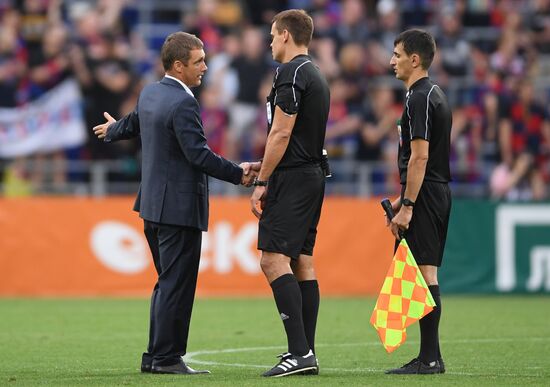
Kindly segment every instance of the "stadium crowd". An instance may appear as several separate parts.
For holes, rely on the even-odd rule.
[[[83,96],[83,116],[89,139],[81,146],[4,159],[4,191],[30,181],[28,188],[37,192],[46,180],[61,192],[70,180],[90,179],[89,174],[72,172],[67,166],[73,161],[119,160],[126,166],[109,175],[112,181],[139,181],[139,144],[131,141],[105,145],[94,138],[90,128],[102,122],[104,110],[119,118],[133,109],[139,92],[146,83],[160,79],[163,74],[158,52],[166,35],[179,29],[193,33],[204,41],[209,69],[204,84],[196,92],[201,105],[205,131],[212,149],[230,159],[251,160],[262,156],[266,135],[265,98],[269,92],[276,63],[271,59],[269,47],[269,28],[272,15],[285,8],[304,8],[314,17],[315,30],[311,53],[331,84],[331,105],[326,144],[331,160],[369,162],[373,167],[369,179],[379,187],[375,194],[398,191],[397,172],[394,168],[397,150],[397,124],[405,92],[389,67],[394,38],[405,28],[416,26],[427,29],[436,37],[438,51],[430,75],[446,92],[453,106],[452,163],[454,184],[482,189],[457,191],[462,195],[489,196],[511,200],[540,200],[549,198],[550,168],[550,118],[547,106],[550,99],[550,0],[401,0],[265,0],[191,0],[150,2],[146,0],[0,0],[0,108],[24,107],[68,78],[77,79]],[[55,168],[41,168],[41,163],[48,163]]]

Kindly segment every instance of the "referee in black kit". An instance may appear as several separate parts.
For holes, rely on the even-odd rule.
[[[399,231],[403,230],[406,239],[436,303],[436,308],[430,313],[420,320],[420,351],[418,357],[401,367],[385,372],[391,374],[436,374],[445,372],[439,346],[438,329],[441,312],[441,302],[436,269],[441,266],[451,207],[451,194],[448,184],[450,177],[449,161],[452,114],[446,97],[440,87],[432,82],[427,75],[435,53],[435,43],[433,37],[425,31],[413,29],[402,32],[394,41],[394,51],[390,63],[398,79],[404,82],[407,89],[404,111],[398,127],[400,140],[398,158],[398,164],[402,188],[400,197],[391,203],[396,215],[389,224],[394,237],[399,240]]]
[[[259,218],[258,249],[262,250],[261,267],[272,289],[279,314],[284,325],[288,342],[288,352],[281,354],[279,363],[262,375],[268,377],[279,377],[294,374],[317,374],[319,370],[314,347],[315,332],[320,298],[312,257],[325,189],[325,176],[328,172],[328,165],[323,162],[323,147],[329,110],[330,94],[328,85],[308,54],[308,47],[313,31],[313,20],[304,10],[288,10],[275,15],[271,30],[273,59],[282,64],[276,71],[271,92],[267,99],[268,135],[264,156],[251,199],[252,212]]]

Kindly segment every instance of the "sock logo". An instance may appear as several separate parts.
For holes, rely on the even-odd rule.
[[[282,321],[284,321],[290,318],[289,316],[284,313],[280,313],[280,318],[281,316]]]

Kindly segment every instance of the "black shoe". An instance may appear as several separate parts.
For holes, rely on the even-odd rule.
[[[151,370],[153,358],[149,353],[143,353],[142,357],[141,366],[141,372],[144,373],[151,373]]]
[[[165,366],[152,365],[151,369],[152,374],[185,374],[189,375],[200,374],[208,374],[211,372],[207,370],[195,370],[188,366],[181,360],[180,362],[173,365]]]
[[[429,364],[426,364],[419,359],[416,358],[399,368],[389,370],[384,373],[389,374],[439,374],[444,372],[444,367],[442,372],[442,369],[439,360],[434,361]]]
[[[439,357],[438,359],[440,367],[440,372],[441,374],[445,373],[445,365],[443,361],[442,357]]]
[[[317,364],[315,356],[311,350],[305,356],[295,356],[290,353],[286,353],[279,356],[282,360],[270,370],[263,373],[263,377],[282,377],[295,374],[304,374],[305,372],[314,370],[317,368]]]
[[[318,360],[315,355],[315,362],[316,366],[314,369],[308,370],[303,372],[302,375],[318,375],[319,373],[319,364]]]

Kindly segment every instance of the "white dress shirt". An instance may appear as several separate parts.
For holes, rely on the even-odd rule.
[[[176,81],[180,84],[182,85],[182,86],[185,90],[190,96],[194,97],[194,95],[188,86],[180,80],[174,77],[167,74],[165,74],[165,77]]]

